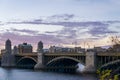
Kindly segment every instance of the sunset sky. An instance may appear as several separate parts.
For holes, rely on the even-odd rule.
[[[0,0],[0,49],[4,48],[5,41],[9,38],[12,42],[12,46],[17,45],[24,42],[27,42],[33,45],[35,51],[37,44],[40,40],[44,43],[44,47],[47,48],[52,45],[68,47],[73,47],[76,42],[76,46],[87,47],[89,44],[91,48],[95,46],[103,46],[110,45],[111,43],[109,39],[110,36],[116,35],[120,38],[120,0]]]

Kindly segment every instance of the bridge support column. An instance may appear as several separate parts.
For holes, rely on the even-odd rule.
[[[5,54],[2,56],[1,65],[3,67],[15,67],[15,59],[14,55],[10,54]]]
[[[45,69],[44,62],[44,54],[42,53],[38,53],[38,61],[34,68],[34,69],[39,70],[44,70]]]
[[[86,58],[85,65],[86,63],[84,71],[86,73],[95,73],[96,71],[96,53],[94,52],[86,52]]]

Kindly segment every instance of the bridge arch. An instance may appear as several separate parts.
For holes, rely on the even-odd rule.
[[[62,56],[63,57],[58,57],[53,59],[46,64],[48,72],[49,70],[52,71],[59,72],[63,72],[67,73],[65,72],[69,73],[67,72],[71,73],[72,71],[72,73],[76,72],[76,71],[78,67],[78,65],[76,64],[80,63],[84,65],[85,64],[81,61],[77,59],[72,57],[68,57]]]
[[[58,57],[53,59],[49,61],[46,65],[50,65],[48,64],[55,62],[59,60],[66,59],[71,60],[77,63],[82,63],[80,64],[84,65],[86,64],[81,61],[75,58],[63,56],[62,57]]]
[[[34,59],[34,58],[27,56],[20,58],[17,62],[17,67],[24,68],[35,68],[33,67],[37,64],[37,60]]]
[[[118,60],[112,61],[101,66],[100,69],[101,70],[109,69],[113,70],[117,69],[120,65],[120,59]]]

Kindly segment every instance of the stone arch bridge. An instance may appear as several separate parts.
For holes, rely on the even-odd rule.
[[[120,53],[99,53],[91,52],[87,52],[85,53],[45,53],[41,54],[43,53],[31,54],[15,54],[14,57],[14,63],[16,67],[29,68],[42,69],[47,70],[66,72],[74,71],[77,67],[76,65],[79,63],[83,64],[85,67],[84,71],[87,72],[95,72],[97,68],[102,68],[106,66],[104,65],[111,64],[112,64],[112,62],[116,63],[115,62],[119,63],[115,60],[119,60],[120,58]]]

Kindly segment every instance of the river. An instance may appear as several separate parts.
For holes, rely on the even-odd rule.
[[[1,68],[0,66],[0,80],[97,80],[96,76],[94,75],[87,75],[83,74],[85,75],[81,74],[69,74],[59,73],[51,72],[37,71],[26,69],[15,69],[11,68],[13,69],[7,68]]]

